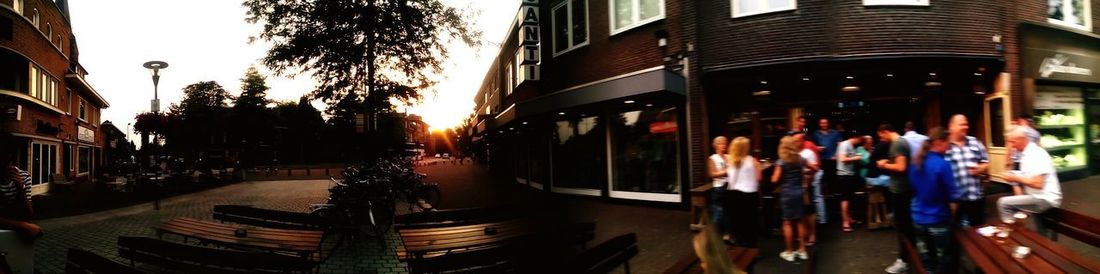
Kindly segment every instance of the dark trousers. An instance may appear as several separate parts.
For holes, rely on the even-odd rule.
[[[724,210],[728,203],[727,198],[727,194],[729,191],[725,189],[725,185],[721,187],[711,188],[709,207],[710,213],[710,224],[714,226],[716,232],[723,236],[729,232],[728,226],[728,215]]]
[[[729,217],[730,227],[735,239],[735,244],[739,246],[750,247],[756,247],[759,236],[760,225],[759,208],[759,197],[757,193],[749,193],[733,190],[726,192],[726,198],[727,204],[725,211]]]
[[[915,235],[911,212],[911,205],[912,193],[895,193],[887,191],[887,197],[888,203],[893,205],[893,225],[898,231],[898,251],[899,257],[902,261],[909,262],[909,258],[908,253],[903,243],[903,239],[908,239],[911,243],[915,243]]]
[[[927,273],[943,273],[953,265],[955,256],[955,250],[952,232],[953,224],[945,222],[933,224],[915,224],[914,228],[916,236],[915,248],[920,256],[921,262]]]
[[[959,202],[955,223],[959,228],[966,228],[979,226],[985,223],[986,215],[986,205],[984,199],[980,199],[975,201],[963,201]]]

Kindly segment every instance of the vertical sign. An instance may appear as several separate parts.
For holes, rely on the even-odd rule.
[[[517,26],[518,31],[517,35],[519,44],[516,54],[516,76],[517,80],[514,84],[517,86],[526,81],[534,81],[539,79],[539,72],[538,65],[540,61],[541,52],[540,48],[539,17],[538,0],[523,0],[520,7],[517,20],[519,26]]]

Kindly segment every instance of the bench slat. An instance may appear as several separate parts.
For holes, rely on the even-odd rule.
[[[119,236],[118,241],[118,251],[120,256],[132,261],[155,265],[170,270],[179,270],[191,273],[265,273],[282,272],[305,273],[311,272],[316,266],[315,262],[305,259],[269,253],[258,253],[209,248],[173,243],[151,238]]]
[[[96,273],[109,274],[143,274],[144,272],[102,257],[86,250],[74,248],[69,248],[67,253],[66,260],[65,273],[70,274]]]

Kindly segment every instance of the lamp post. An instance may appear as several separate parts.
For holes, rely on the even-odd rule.
[[[168,63],[161,61],[148,61],[143,64],[143,67],[149,69],[151,73],[154,86],[154,98],[151,102],[151,111],[155,113],[159,112],[159,108],[158,87],[160,77],[159,72],[160,69],[168,68]]]

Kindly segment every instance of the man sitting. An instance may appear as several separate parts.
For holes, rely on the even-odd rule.
[[[1053,207],[1059,207],[1062,197],[1059,180],[1049,154],[1037,144],[1029,140],[1026,129],[1022,127],[1014,127],[1005,134],[1009,147],[1019,152],[1020,168],[1019,172],[1010,172],[1003,175],[1004,179],[1013,185],[1014,195],[1000,198],[997,202],[998,210],[1002,221],[1006,223],[1014,222],[1013,215],[1019,211],[1031,213],[1041,213]]]

